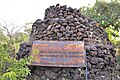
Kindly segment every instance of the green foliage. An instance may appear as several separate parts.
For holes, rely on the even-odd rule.
[[[5,49],[1,47],[3,46],[0,46],[0,80],[21,80],[25,79],[28,74],[30,74],[30,71],[28,67],[27,66],[28,63],[29,65],[32,59],[31,57],[25,59],[17,60],[15,58],[11,58],[7,52],[3,50]]]
[[[100,22],[100,23],[106,31],[108,34],[109,39],[116,44],[117,44],[118,40],[120,40],[120,31],[119,33],[120,29],[120,1],[118,0],[112,0],[109,2],[104,1],[106,0],[96,0],[96,3],[92,6],[83,7],[80,9],[82,13],[83,13],[91,18]]]
[[[104,28],[109,27],[109,25],[113,26],[115,30],[116,28],[116,30],[120,29],[119,25],[120,27],[120,4],[119,0],[108,2],[106,2],[102,0],[97,0],[95,4],[93,5],[95,6],[89,7],[83,7],[81,10],[83,13],[87,15],[93,19],[94,19],[100,22],[101,24]]]
[[[8,39],[7,38],[4,34],[3,31],[4,30],[0,28],[0,44],[2,42],[6,42],[4,41]]]
[[[17,76],[15,72],[11,71],[12,72],[8,72],[3,75],[2,79],[5,80],[5,79],[8,80],[17,80],[16,76]]]
[[[16,56],[15,52],[16,53],[17,52],[19,47],[18,47],[20,43],[27,40],[28,38],[28,34],[30,33],[25,32],[27,33],[23,32],[17,32],[13,34],[9,35],[6,35],[2,32],[5,30],[0,28],[0,80],[25,80],[25,79],[30,73],[30,71],[28,67],[27,66],[28,63],[29,65],[32,59],[31,57],[25,58],[26,59],[16,60],[15,56]],[[13,54],[14,56],[12,56]]]
[[[108,27],[105,29],[108,34],[108,37],[110,40],[111,41],[116,45],[119,43],[119,37],[120,39],[119,31],[113,29],[111,25],[110,27]]]

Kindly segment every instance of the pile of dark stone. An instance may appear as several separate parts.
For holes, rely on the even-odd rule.
[[[23,43],[18,53],[17,52],[18,58],[18,59],[30,56],[28,55],[31,49],[32,43],[32,42],[36,40],[55,41],[83,41],[85,42],[86,56],[87,60],[88,76],[88,80],[110,80],[114,77],[113,73],[115,69],[116,63],[115,52],[114,48],[115,48],[113,44],[109,41],[107,33],[104,30],[99,24],[97,21],[93,20],[86,16],[81,13],[78,9],[74,9],[65,5],[64,6],[60,6],[58,3],[56,6],[51,6],[45,10],[45,16],[43,20],[39,19],[34,22],[32,26],[32,30],[30,36],[29,43]],[[28,80],[83,80],[85,79],[85,75],[84,68],[67,68],[47,67],[38,67],[32,66],[30,67],[32,76],[29,76]]]

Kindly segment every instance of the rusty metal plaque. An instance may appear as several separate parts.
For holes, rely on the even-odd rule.
[[[78,41],[34,41],[32,47],[32,49],[31,56],[35,58],[32,62],[31,66],[32,65],[41,66],[47,66],[62,67],[85,67],[85,57],[84,42]]]

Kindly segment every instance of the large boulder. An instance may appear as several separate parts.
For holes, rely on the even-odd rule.
[[[91,80],[110,80],[112,79],[111,75],[113,71],[111,70],[115,69],[116,63],[115,52],[114,48],[115,48],[113,44],[109,41],[107,33],[104,31],[103,27],[101,27],[97,21],[93,20],[86,16],[81,13],[78,9],[74,9],[65,5],[64,6],[60,6],[58,3],[56,6],[51,6],[45,10],[45,16],[43,20],[39,19],[38,19],[33,23],[29,41],[29,45],[28,45],[25,43],[22,44],[20,48],[20,51],[17,53],[18,57],[18,58],[22,58],[29,54],[29,49],[31,48],[32,44],[32,42],[36,40],[55,41],[84,41],[85,43],[86,55],[87,61],[88,75],[88,79]],[[35,65],[33,70],[31,67],[32,72],[30,73],[33,75],[29,76],[28,80],[84,80],[85,78],[85,73],[84,68],[65,68],[47,67],[35,67]],[[36,76],[38,77],[36,78],[32,78]]]

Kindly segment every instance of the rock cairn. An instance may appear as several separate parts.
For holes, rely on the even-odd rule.
[[[81,13],[78,9],[74,9],[65,5],[64,6],[60,6],[58,3],[56,6],[51,6],[45,10],[45,16],[43,20],[39,19],[38,19],[34,22],[32,26],[32,30],[30,36],[29,45],[25,43],[22,44],[18,54],[17,52],[18,58],[22,58],[27,56],[24,54],[29,54],[30,49],[33,41],[35,40],[56,41],[84,41],[85,43],[86,55],[87,61],[88,75],[88,79],[91,80],[111,80],[113,71],[115,68],[116,62],[114,46],[109,40],[107,37],[108,37],[107,33],[104,30],[99,24],[97,21],[93,20],[86,16]],[[31,74],[33,75],[29,76],[28,80],[84,80],[85,78],[83,70],[85,69],[81,68],[65,68],[47,67],[36,67],[34,66],[30,68],[32,70]]]

